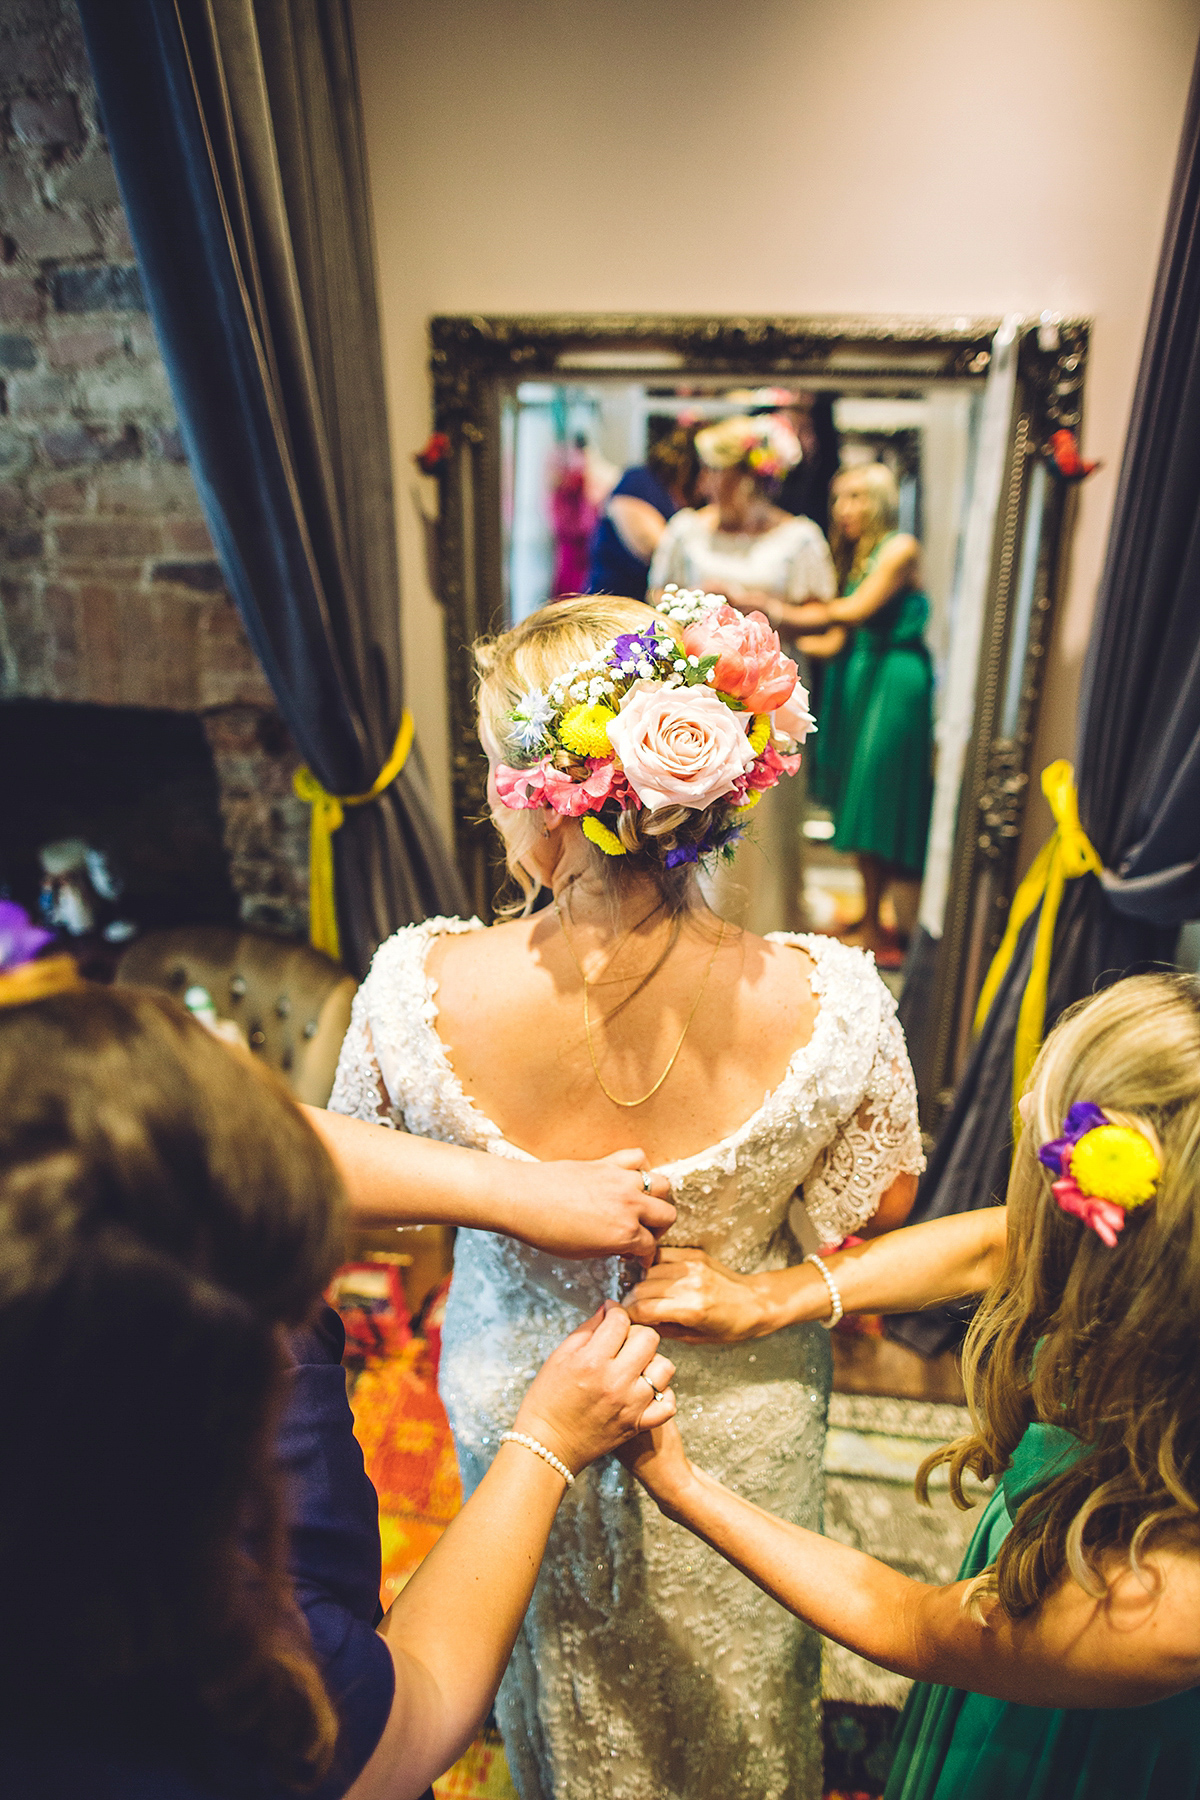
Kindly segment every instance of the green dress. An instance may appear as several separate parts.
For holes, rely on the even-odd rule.
[[[1150,1705],[1131,1709],[1067,1710],[1023,1706],[943,1687],[919,1684],[912,1691],[897,1728],[895,1756],[884,1800],[1193,1800],[1200,1795],[1200,1687]],[[959,1571],[959,1580],[977,1576],[993,1563],[1022,1499],[1082,1453],[1078,1440],[1060,1428],[1033,1423],[1018,1444],[1009,1468],[987,1505]]]
[[[844,852],[875,855],[890,865],[918,877],[923,870],[932,798],[932,666],[924,635],[930,605],[924,592],[912,587],[901,591],[855,629],[845,649],[825,666],[813,792],[835,817],[834,847]],[[845,588],[848,597],[872,569],[890,534],[875,547],[860,577]]]

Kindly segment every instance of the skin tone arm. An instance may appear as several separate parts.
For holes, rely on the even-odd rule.
[[[658,1237],[672,1225],[676,1211],[667,1198],[670,1187],[662,1176],[650,1175],[651,1192],[645,1193],[640,1173],[647,1163],[643,1152],[634,1148],[595,1162],[523,1162],[429,1140],[307,1105],[301,1108],[333,1157],[347,1190],[353,1222],[364,1227],[429,1223],[459,1225],[500,1232],[557,1256],[576,1258],[627,1255],[646,1260],[654,1255]]]
[[[610,500],[607,511],[608,516],[625,548],[640,561],[649,563],[666,527],[666,519],[651,503],[630,495],[617,495]]]
[[[911,1580],[867,1555],[776,1518],[741,1499],[689,1463],[679,1433],[673,1425],[636,1439],[621,1455],[667,1516],[696,1533],[790,1611],[840,1644],[905,1677],[966,1689],[1023,1705],[1078,1708],[1143,1705],[1200,1683],[1200,1542],[1195,1535],[1145,1552],[1146,1584],[1117,1559],[1105,1568],[1109,1591],[1097,1600],[1066,1575],[1031,1616],[1012,1621],[994,1599],[983,1602],[981,1621],[963,1607],[968,1583],[935,1586]]]
[[[830,1292],[812,1263],[743,1277],[698,1250],[663,1247],[658,1259],[626,1303],[631,1317],[669,1336],[692,1342],[740,1342],[797,1323],[829,1319],[831,1308]],[[999,1272],[1005,1245],[1006,1208],[996,1207],[927,1222],[896,1231],[823,1258],[841,1292],[845,1311],[882,1313],[916,1310],[984,1291]]]
[[[473,1738],[495,1694],[533,1590],[549,1532],[567,1486],[560,1474],[524,1445],[502,1443],[485,1478],[391,1607],[384,1630],[395,1668],[395,1697],[383,1736],[361,1775],[349,1790],[347,1800],[414,1800],[455,1761]],[[611,1303],[564,1342],[548,1360],[521,1404],[513,1427],[541,1442],[574,1472],[629,1439],[635,1431],[672,1418],[671,1362],[657,1353],[657,1334],[630,1324],[625,1314]],[[659,1400],[651,1397],[647,1381],[662,1391]]]

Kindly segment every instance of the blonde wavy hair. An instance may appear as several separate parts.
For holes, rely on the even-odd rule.
[[[1100,1598],[1107,1589],[1102,1565],[1116,1551],[1137,1571],[1139,1555],[1153,1534],[1200,1523],[1200,1141],[1200,980],[1157,974],[1127,978],[1070,1011],[1048,1037],[1029,1080],[1026,1123],[1016,1149],[1008,1187],[1009,1218],[1005,1262],[967,1333],[963,1370],[973,1430],[927,1459],[917,1477],[922,1498],[933,1467],[949,1463],[951,1492],[961,1507],[965,1473],[984,1479],[1003,1475],[1028,1424],[1041,1420],[1066,1427],[1084,1446],[1079,1460],[1025,1498],[993,1567],[972,1584],[972,1605],[994,1593],[1012,1618],[1032,1612],[1067,1570],[1085,1591]],[[1154,1200],[1129,1212],[1115,1249],[1059,1207],[1050,1193],[1051,1173],[1036,1159],[1039,1146],[1061,1134],[1070,1105],[1088,1099],[1125,1122],[1151,1128],[1162,1149],[1162,1174]]]
[[[844,592],[848,584],[861,578],[871,554],[883,538],[896,529],[899,509],[899,492],[893,472],[884,464],[876,463],[845,466],[834,476],[831,488],[829,544],[838,580],[839,593]],[[848,540],[838,523],[832,506],[839,484],[850,477],[865,480],[872,505],[860,537],[855,541]]]
[[[622,633],[645,631],[652,621],[664,622],[663,615],[640,601],[612,596],[584,596],[551,603],[500,636],[478,641],[474,647],[480,738],[490,758],[518,761],[511,740],[509,715],[525,693],[546,688],[550,681],[597,654]],[[660,889],[664,907],[673,916],[698,903],[695,861],[669,870],[664,859],[675,848],[704,842],[715,820],[731,809],[723,800],[702,811],[679,806],[624,811],[610,822],[627,854],[611,857],[594,846],[589,846],[606,883],[616,889],[634,873],[652,874]],[[509,911],[529,911],[542,883],[526,861],[539,833],[537,812],[497,807],[491,816],[504,842],[507,868],[524,895]]]

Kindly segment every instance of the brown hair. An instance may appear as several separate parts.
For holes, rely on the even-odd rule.
[[[701,461],[694,445],[698,427],[676,425],[651,442],[646,452],[646,463],[667,488],[683,495],[685,504],[691,505]]]
[[[0,1724],[201,1759],[214,1743],[231,1739],[288,1785],[308,1787],[329,1768],[338,1728],[290,1589],[273,1442],[285,1362],[275,1327],[304,1320],[340,1258],[342,1201],[337,1177],[319,1141],[280,1086],[236,1057],[165,997],[118,987],[69,993],[0,1012],[0,1436],[7,1454],[0,1494],[0,1583],[7,1625],[0,1643]]]
[[[880,542],[896,528],[899,503],[898,489],[893,473],[884,463],[852,464],[839,470],[831,482],[829,544],[837,576],[839,593],[843,593],[850,582],[861,579],[871,555]],[[858,539],[849,541],[838,523],[833,505],[838,484],[851,477],[865,480],[872,502],[872,510]]]
[[[921,1492],[933,1467],[949,1463],[952,1494],[961,1506],[965,1472],[984,1478],[1002,1475],[1030,1422],[1060,1424],[1084,1447],[1080,1458],[1024,1500],[980,1592],[995,1592],[1013,1618],[1032,1612],[1066,1570],[1097,1597],[1106,1591],[1101,1562],[1115,1550],[1134,1564],[1152,1532],[1200,1521],[1200,1405],[1195,1384],[1200,1352],[1200,982],[1191,977],[1149,975],[1125,979],[1066,1014],[1044,1044],[1030,1079],[1030,1116],[1016,1149],[1008,1189],[1008,1235],[1004,1264],[969,1329],[962,1366],[974,1430],[926,1460],[918,1477]],[[1037,1148],[1062,1132],[1069,1106],[1084,1099],[1151,1130],[1163,1149],[1161,1178],[1153,1201],[1129,1211],[1115,1249],[1055,1203]]]
[[[652,622],[666,623],[664,616],[640,601],[606,596],[586,596],[558,601],[536,612],[504,635],[475,644],[480,732],[485,745],[507,758],[511,753],[509,715],[525,693],[545,688],[551,680],[594,656],[624,632],[644,632]],[[714,827],[728,819],[732,809],[724,799],[701,811],[680,806],[633,808],[602,814],[603,822],[617,833],[627,854],[609,857],[593,845],[592,851],[605,880],[615,891],[631,873],[651,873],[659,889],[664,909],[673,917],[698,904],[695,861],[668,869],[665,858],[680,846],[703,844]],[[537,836],[536,812],[505,810],[495,822],[504,840],[508,869],[522,890],[527,910],[541,885],[523,862]]]

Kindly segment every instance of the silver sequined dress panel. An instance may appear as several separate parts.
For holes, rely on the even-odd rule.
[[[496,1704],[508,1760],[523,1800],[812,1800],[820,1793],[818,1638],[691,1535],[665,1521],[613,1458],[582,1474],[562,1503],[532,1601]],[[812,1037],[750,1121],[715,1147],[665,1166],[679,1216],[666,1242],[700,1246],[741,1272],[786,1266],[800,1255],[786,1222],[797,1187],[823,1242],[838,1239],[867,1220],[897,1173],[922,1167],[912,1077],[892,1001],[867,958],[827,938],[793,938],[812,956],[819,1012]],[[490,1233],[460,1229],[443,1332],[440,1390],[451,1420],[465,1493],[478,1485],[531,1380],[556,1343],[624,1284],[620,1261],[566,1262]],[[672,1345],[681,1426],[692,1458],[733,1489],[783,1517],[819,1530],[830,1361],[827,1335],[816,1326],[798,1326],[738,1347]],[[401,931],[381,947],[356,1000],[330,1107],[423,1135],[524,1160],[463,1092],[437,1033],[435,985],[424,972],[428,944],[438,933],[481,929],[477,921],[437,919]]]

